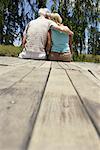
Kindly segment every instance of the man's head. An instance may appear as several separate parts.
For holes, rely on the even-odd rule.
[[[49,9],[45,8],[40,8],[38,12],[39,16],[43,16],[46,17],[47,13],[50,13]]]

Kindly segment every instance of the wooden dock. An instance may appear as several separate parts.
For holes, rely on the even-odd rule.
[[[0,150],[100,150],[100,64],[88,63],[70,62],[72,63],[62,62],[47,61],[37,60],[27,60],[15,58],[7,57],[0,57]]]

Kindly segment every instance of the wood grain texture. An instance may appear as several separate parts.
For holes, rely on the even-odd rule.
[[[52,61],[52,68],[57,69],[61,69],[61,67],[57,61]]]
[[[80,101],[80,100],[71,83],[66,73],[63,69],[52,69],[50,75],[46,89],[44,95],[39,113],[35,125],[30,143],[28,150],[90,150],[88,149],[95,150],[99,150],[100,146],[99,139],[94,127],[91,122],[83,106]]]
[[[4,64],[7,65],[11,65],[9,66],[13,65],[17,65],[16,66],[21,64],[26,63],[29,61],[32,61],[29,59],[20,59],[16,57],[1,57],[0,55],[0,65]]]
[[[96,127],[99,133],[100,133],[100,87],[95,83],[91,81],[93,80],[91,80],[85,76],[81,72],[77,71],[76,72],[74,71],[67,71],[75,87],[81,98],[83,103],[84,103],[84,105]]]
[[[13,71],[13,70],[17,69],[22,66],[22,68],[25,64],[26,65],[30,66],[28,65],[32,66],[33,64],[34,68],[36,63],[40,63],[41,62],[42,65],[43,61],[38,62],[40,61],[34,60],[24,60],[16,58],[10,59],[12,58],[10,58],[6,60],[6,57],[4,60],[2,57],[2,60],[0,56],[0,75],[2,75],[8,73],[9,71]]]
[[[83,74],[88,78],[91,80],[93,81],[91,82],[93,82],[99,86],[100,88],[100,81],[98,79],[95,75],[96,74],[91,73],[94,71],[89,72],[91,71],[87,70],[89,69],[86,65],[86,67],[85,69],[84,63],[78,63],[74,62],[68,63],[64,63],[60,62],[59,65],[61,65],[61,67],[67,70],[71,70],[76,71],[74,70],[79,71]],[[97,69],[99,73],[98,67],[100,66],[96,65],[98,66]],[[77,64],[81,64],[82,65],[77,65]],[[92,65],[91,63],[91,67],[92,69]],[[89,65],[90,67],[90,64]],[[84,67],[83,68],[83,66],[84,66]]]
[[[100,84],[98,83],[97,82],[96,78],[91,77],[90,75],[86,73],[86,69],[84,72],[81,67],[79,71],[77,68],[77,66],[74,66],[76,68],[75,70],[71,69],[71,70],[66,69],[66,67],[64,63],[62,63],[61,66],[66,70],[69,77],[71,81],[74,86],[80,97],[82,102],[83,102],[84,106],[93,122],[95,127],[96,127],[98,134],[100,134]],[[72,66],[71,64],[69,65],[72,69],[73,68],[73,64]]]
[[[20,80],[24,78],[26,76],[34,69],[37,67],[37,68],[43,64],[43,62],[38,62],[36,63],[30,62],[28,63],[23,65],[19,67],[15,67],[15,69],[13,70],[9,70],[9,72],[6,72],[2,75],[0,75],[0,95],[3,91],[4,93],[7,89],[8,88],[15,84],[16,82],[20,82]]]
[[[15,79],[12,79],[13,81],[14,82],[22,77],[21,74],[24,75],[25,75],[21,80],[12,86],[7,89],[5,93],[4,91],[0,96],[0,150],[26,150],[28,145],[28,142],[30,138],[33,126],[34,126],[35,120],[40,106],[41,100],[45,87],[45,86],[49,72],[49,68],[39,68],[39,65],[41,62],[38,64],[37,63],[37,67],[29,73],[30,68],[31,69],[32,69],[30,65],[29,69],[27,67],[27,66],[22,69],[26,71],[24,72],[20,70],[17,73],[17,69],[16,71]],[[14,72],[11,72],[13,73],[8,75],[9,81],[10,82],[11,82],[10,77],[15,74]],[[28,74],[26,75],[24,73],[28,71]],[[20,75],[19,73],[20,71]]]
[[[84,70],[88,70],[93,76],[94,74],[94,76],[98,81],[99,83],[100,81],[100,63],[96,64],[98,63],[88,63],[84,62],[86,63],[73,63],[77,66],[80,67]]]
[[[100,132],[100,91],[99,76],[100,65],[88,63],[75,63],[73,62],[69,63],[65,62],[47,61],[24,59],[13,58],[7,57],[0,57],[0,150],[90,150],[100,150],[100,144],[98,135]],[[96,75],[94,76],[88,70],[92,71]]]
[[[45,61],[45,62],[42,66],[41,64],[41,68],[50,68],[51,66],[51,61]]]

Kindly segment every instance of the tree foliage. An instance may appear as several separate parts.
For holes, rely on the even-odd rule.
[[[1,43],[8,44],[13,44],[14,38],[16,35],[16,31],[18,27],[18,5],[19,1],[17,0],[1,0],[0,5],[0,43],[3,44]]]
[[[46,4],[51,2],[51,11],[56,12],[58,12],[61,16],[63,20],[63,23],[69,27],[74,33],[73,41],[73,45],[74,51],[78,52],[79,51],[80,53],[85,52],[87,46],[87,52],[93,54],[99,53],[100,52],[99,47],[100,39],[99,34],[100,28],[99,30],[100,22],[99,24],[100,10],[100,5],[99,0],[50,0],[4,0],[0,0],[0,43],[3,44],[13,44],[14,41],[17,36],[21,36],[25,27],[28,22],[34,18],[37,18],[37,13],[39,8],[50,7]]]

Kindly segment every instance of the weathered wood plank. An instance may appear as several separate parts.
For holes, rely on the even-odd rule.
[[[88,63],[84,62],[86,63],[75,63],[75,65],[80,67],[84,70],[88,70],[93,76],[94,74],[94,77],[98,79],[98,82],[100,82],[100,63],[96,64],[98,63]]]
[[[71,62],[71,63],[60,63],[61,66],[66,69],[68,70],[74,70],[74,71],[76,70],[82,72],[82,74],[84,74],[86,77],[88,77],[90,80],[92,80],[93,82],[96,83],[97,85],[100,86],[100,82],[97,77],[97,79],[95,75],[92,74],[90,71],[88,71],[89,68],[87,68],[87,65],[85,69],[84,63],[80,63],[80,64],[82,64],[82,68],[81,65],[77,65],[77,63],[76,62],[74,63],[74,62]],[[79,64],[79,63],[78,63]],[[83,66],[84,66],[84,67]],[[68,69],[69,68],[69,69]]]
[[[69,72],[68,70],[68,73],[75,87],[81,98],[83,103],[84,103],[84,105],[90,116],[98,131],[100,134],[100,87],[91,80],[85,76],[80,72],[75,72],[71,71]]]
[[[73,87],[69,79],[66,74],[66,72],[62,69],[52,69],[50,75],[46,89],[44,95],[39,113],[35,125],[30,143],[28,150],[80,150],[90,150],[88,149],[95,150],[99,150],[100,146],[98,136],[90,120],[81,103],[78,96]]]
[[[52,68],[56,69],[60,69],[61,67],[57,61],[52,61]]]
[[[47,68],[42,68],[37,65],[38,68],[36,68],[30,72],[30,73],[25,76],[18,82],[11,87],[5,92],[1,95],[0,96],[0,150],[26,150],[27,148],[28,142],[30,138],[32,130],[40,105],[42,97],[45,87],[46,82],[48,77],[49,71],[49,67]],[[24,76],[25,72],[22,71],[19,75],[17,75],[21,70],[17,71],[19,72],[16,71],[16,75],[19,79],[19,77],[22,73]],[[10,76],[13,76],[10,73],[9,78],[10,80]],[[29,71],[28,69],[24,71]],[[14,71],[13,74],[14,76]]]
[[[28,62],[29,61],[31,60],[27,59],[20,59],[16,57],[1,57],[0,55],[0,65],[4,64],[5,65],[17,65]]]
[[[28,62],[28,63],[23,65],[19,67],[15,67],[15,69],[3,74],[4,75],[0,75],[0,94],[5,91],[7,90],[7,88],[11,87],[13,85],[17,82],[20,82],[21,78],[22,80],[25,75],[26,77],[28,73],[29,74],[33,69],[37,67],[37,68],[43,64],[45,62],[40,61],[36,63],[32,62]]]
[[[7,73],[8,71],[10,71],[16,68],[15,68],[18,65],[28,62],[29,60],[28,61],[20,60],[21,59],[15,58],[15,57],[2,57],[0,56],[0,75],[4,73]],[[16,64],[17,63],[17,64]],[[15,65],[16,65],[16,66]]]
[[[45,63],[40,67],[43,68],[50,68],[51,66],[51,61],[45,61]]]
[[[84,71],[81,70],[81,72],[75,71],[77,72],[73,71],[75,72],[69,72],[67,69],[67,71],[69,74],[69,76],[74,84],[75,87],[79,93],[83,101],[84,102],[87,109],[91,117],[95,123],[96,126],[98,131],[100,132],[100,121],[99,123],[100,118],[99,107],[97,110],[96,106],[98,105],[99,106],[100,102],[99,104],[100,94],[100,88],[97,84],[96,86],[97,82],[96,80],[96,82],[92,82],[92,80],[91,80],[92,78],[88,78],[85,76],[84,75]],[[90,102],[89,103],[89,104],[86,103]],[[90,77],[89,75],[88,77]]]
[[[78,66],[83,68],[84,69],[91,69],[95,71],[100,71],[100,63],[95,63],[81,62],[72,62],[72,64],[74,64]]]
[[[0,75],[5,74],[3,73],[8,73],[10,71],[14,70],[18,67],[23,66],[23,64],[20,64],[20,66],[18,65],[19,66],[11,65],[2,64],[0,67]]]
[[[88,77],[87,79],[87,76],[82,72],[84,71],[77,70],[71,71],[73,70],[66,70],[69,76],[69,77],[73,84],[76,90],[81,98],[82,102],[83,102],[84,106],[86,109],[96,128],[98,132],[99,135],[100,133],[100,120],[99,122],[100,118],[100,85],[97,84],[97,81],[95,82]],[[61,66],[65,68],[65,65],[64,64]]]
[[[15,58],[14,60],[17,60],[13,62],[13,61],[11,61],[11,58],[7,59],[7,61],[6,61],[6,58],[5,59],[3,59],[3,61],[1,62],[1,64],[0,64],[0,75],[4,74],[4,73],[8,73],[9,71],[15,70],[17,68],[25,65],[24,65],[29,64],[31,65],[31,64],[35,66],[36,63],[39,63],[39,61],[36,60],[30,60],[28,59],[28,60],[21,60],[21,59]],[[41,61],[41,64],[43,61]],[[0,60],[1,60],[1,57]],[[13,59],[12,59],[13,60]],[[9,60],[10,60],[10,61]]]

